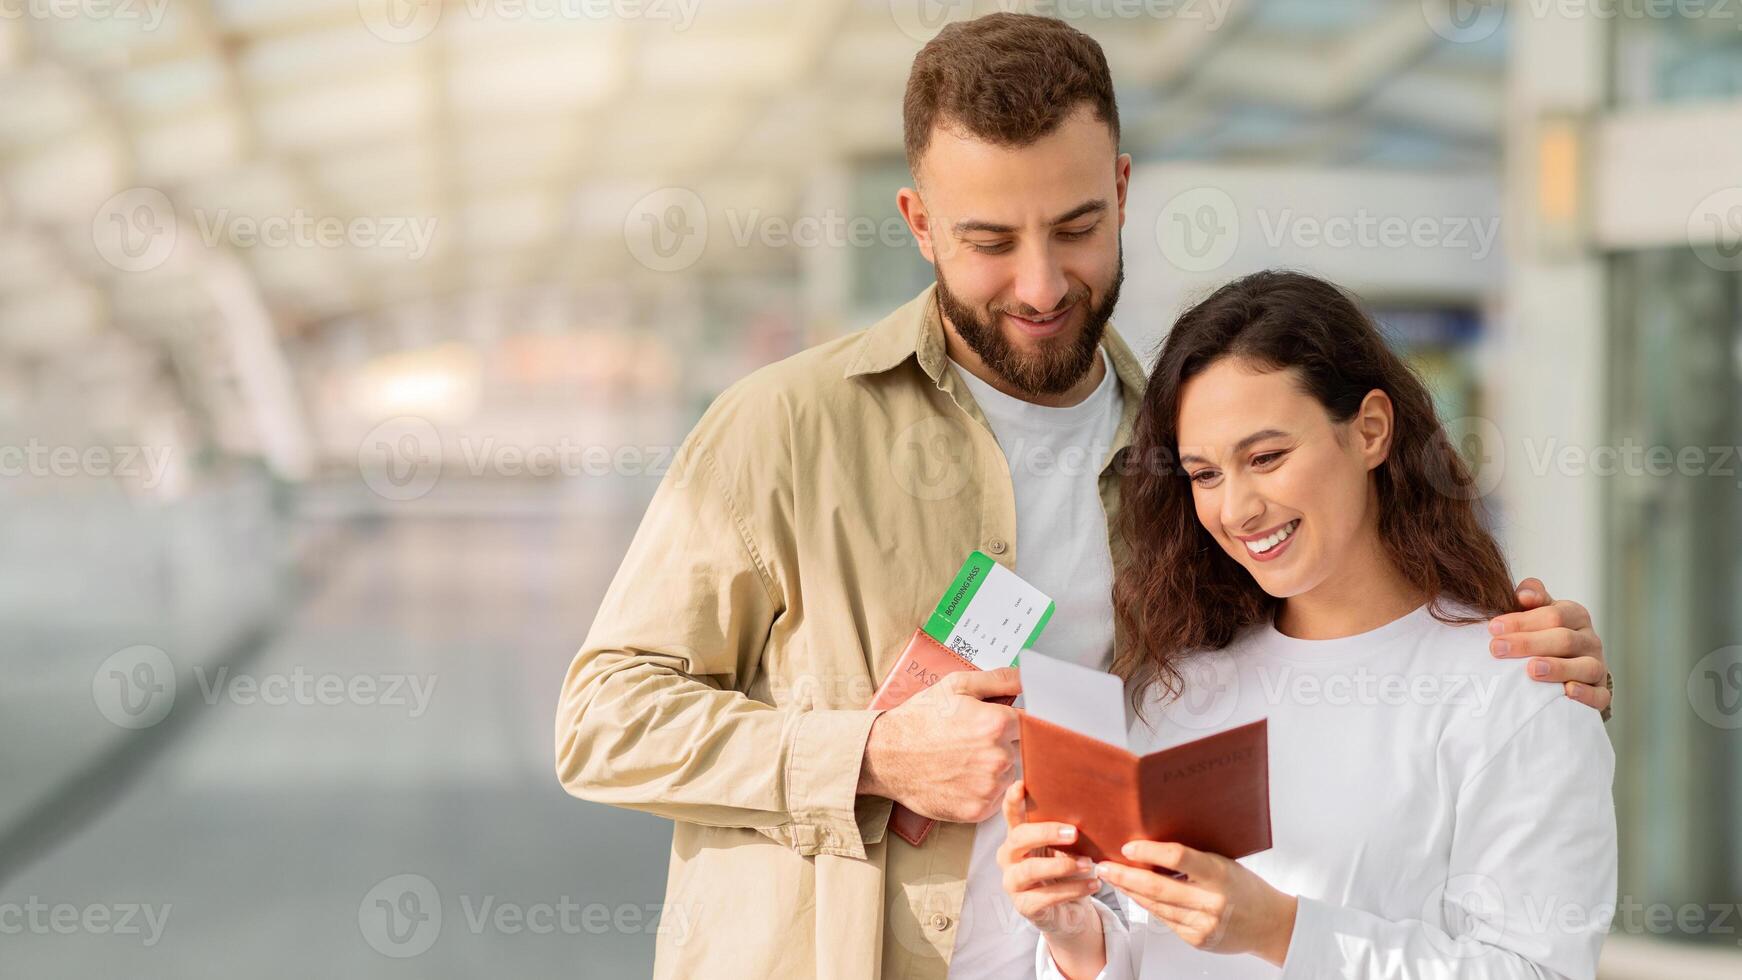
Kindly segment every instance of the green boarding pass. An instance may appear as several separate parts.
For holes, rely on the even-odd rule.
[[[926,633],[941,644],[969,659],[981,670],[1014,665],[1023,649],[1032,647],[1054,611],[1054,601],[1020,577],[978,550],[967,559],[924,627]]]

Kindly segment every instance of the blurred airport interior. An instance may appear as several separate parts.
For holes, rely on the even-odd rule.
[[[945,22],[1005,8],[1062,16],[1104,44],[1119,91],[1124,148],[1135,160],[1124,240],[1128,282],[1114,323],[1146,355],[1184,304],[1220,282],[1269,265],[1305,268],[1359,291],[1425,373],[1472,463],[1516,569],[1593,608],[1615,676],[1622,892],[1601,975],[1614,980],[1742,974],[1742,232],[1742,3],[1682,0],[0,0],[0,702],[0,977],[635,976],[648,974],[665,881],[669,823],[568,798],[552,777],[550,723],[559,682],[674,447],[715,393],[758,366],[875,321],[932,280],[893,204],[904,182],[899,99],[913,53]]]

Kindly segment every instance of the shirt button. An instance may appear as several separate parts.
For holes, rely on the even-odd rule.
[[[1007,549],[1007,543],[1001,538],[993,538],[988,542],[987,547],[990,553],[994,555],[1003,555]]]
[[[951,917],[942,913],[934,913],[929,920],[931,927],[936,931],[942,932],[948,929],[951,925]]]

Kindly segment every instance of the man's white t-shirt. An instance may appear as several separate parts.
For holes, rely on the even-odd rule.
[[[1129,930],[1102,910],[1110,946],[1104,979],[1389,977],[1399,976],[1495,978],[1592,977],[1616,896],[1617,833],[1612,791],[1614,752],[1597,712],[1564,696],[1561,685],[1531,681],[1516,661],[1492,658],[1486,624],[1447,625],[1423,608],[1357,637],[1315,641],[1290,638],[1268,624],[1248,629],[1227,648],[1188,659],[1183,696],[1173,701],[1153,697],[1131,729],[1133,747],[1163,748],[1267,717],[1273,847],[1238,862],[1299,902],[1293,937],[1281,970],[1252,955],[1228,955],[1195,949],[1122,895]],[[1043,943],[1038,945],[1036,971],[1045,978],[1060,977]]]
[[[1016,512],[1016,573],[1053,599],[1057,608],[1034,648],[1045,654],[1103,670],[1110,669],[1113,649],[1112,572],[1106,517],[1099,494],[1099,472],[1111,452],[1124,402],[1119,381],[1103,350],[1104,378],[1090,395],[1076,405],[1060,408],[1040,406],[1006,395],[956,364],[956,368],[987,420],[1004,453],[1012,478]],[[970,860],[965,897],[949,971],[950,980],[983,980],[1033,976],[1037,932],[1016,913],[1002,887],[996,852],[1007,832],[1001,812],[978,826]]]

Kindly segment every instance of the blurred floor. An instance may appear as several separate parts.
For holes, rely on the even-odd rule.
[[[0,885],[0,976],[263,977],[634,976],[649,973],[670,832],[665,821],[569,799],[553,778],[551,721],[559,682],[639,516],[645,498],[633,488],[579,507],[522,498],[417,517],[411,510],[342,537],[324,572],[254,655],[221,676],[214,666],[180,679],[173,714],[198,713],[148,758],[124,763],[142,768],[123,792]],[[51,698],[22,705],[58,719],[13,717],[22,731],[107,725],[91,708],[89,672],[79,712]],[[369,678],[376,691],[320,704],[327,678]],[[143,912],[133,913],[140,935],[114,935],[133,903],[154,907],[163,927],[155,944]],[[64,752],[13,753],[17,765],[67,768]],[[284,685],[292,704],[262,704],[248,681]],[[63,935],[51,908],[58,903],[76,907],[82,923]],[[111,924],[93,928],[81,918],[94,905]],[[388,924],[381,900],[408,917]],[[98,769],[98,780],[125,777]]]

